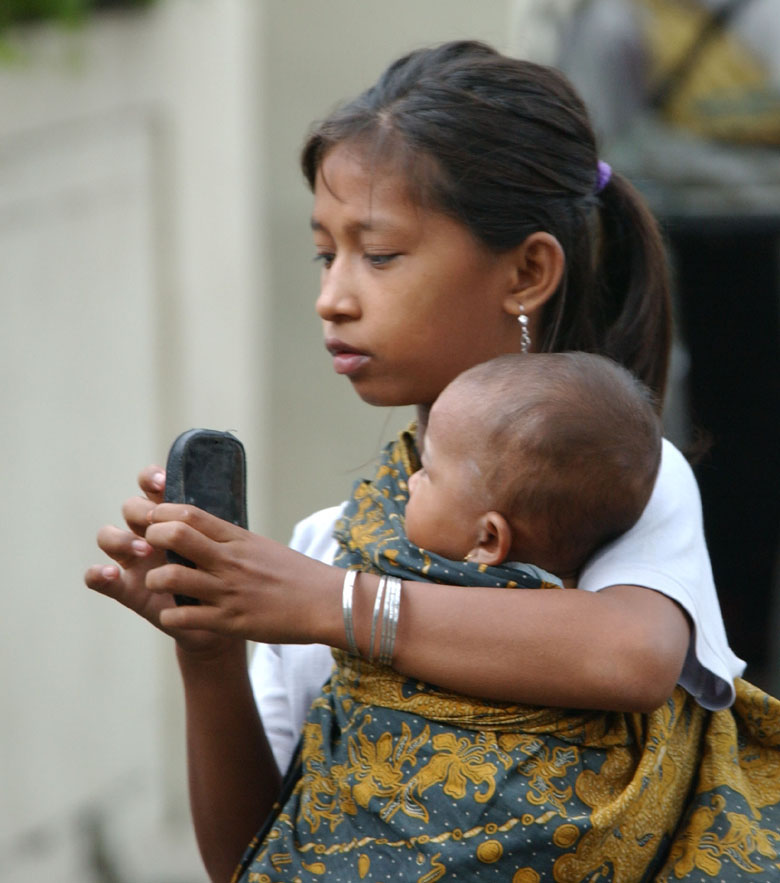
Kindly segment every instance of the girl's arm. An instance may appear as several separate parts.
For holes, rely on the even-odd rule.
[[[640,586],[615,586],[596,593],[565,590],[516,590],[456,587],[406,581],[404,585],[393,665],[402,673],[457,691],[500,700],[570,707],[641,711],[656,707],[674,690],[691,637],[687,617],[674,601]],[[167,609],[162,618],[166,627],[208,629],[270,643],[321,643],[347,649],[340,604],[344,571],[314,560],[189,507],[165,504],[154,509],[147,537],[157,548],[170,548],[198,563],[197,580],[187,582],[187,592],[205,602],[200,606]],[[366,653],[378,577],[361,573],[356,584],[353,609],[358,645]],[[180,591],[190,577],[184,568],[171,565],[153,571],[149,587],[160,592]]]
[[[245,648],[240,641],[233,650],[216,656],[197,656],[179,649],[177,653],[184,686],[186,714],[186,734],[190,801],[195,833],[204,864],[213,883],[227,883],[251,839],[261,826],[279,793],[280,777],[259,717],[249,681]]]
[[[210,878],[217,883],[226,883],[254,833],[258,830],[278,795],[280,778],[263,730],[249,684],[245,643],[239,638],[194,630],[179,632],[161,626],[162,612],[175,605],[171,596],[149,591],[147,583],[155,569],[165,564],[165,558],[144,539],[149,513],[161,499],[163,480],[159,470],[146,470],[139,480],[148,497],[129,500],[122,509],[129,531],[105,526],[98,535],[99,546],[116,563],[91,567],[84,578],[89,587],[116,600],[175,638],[185,694],[189,782],[193,819],[200,850]]]
[[[573,590],[490,590],[448,587],[443,591],[426,592],[426,584],[407,583],[400,619],[394,664],[399,671],[457,691],[485,698],[552,706],[627,711],[650,711],[664,702],[673,691],[683,665],[690,638],[689,622],[679,606],[664,596],[639,586],[614,586],[595,593]]]

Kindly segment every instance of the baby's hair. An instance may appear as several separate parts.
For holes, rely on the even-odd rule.
[[[468,370],[453,381],[452,387],[461,386],[475,405],[470,424],[478,426],[491,461],[484,479],[488,494],[497,492],[502,512],[511,523],[530,525],[543,553],[544,565],[553,561],[560,572],[576,572],[595,550],[635,525],[646,505],[654,486],[661,455],[661,426],[650,391],[623,367],[605,357],[579,352],[502,356]]]
[[[670,312],[665,253],[656,223],[631,185],[615,172],[603,190],[597,192],[598,158],[594,135],[584,105],[564,76],[554,69],[501,55],[483,42],[458,41],[410,53],[390,65],[374,86],[315,126],[302,150],[302,168],[311,188],[328,151],[342,143],[354,143],[370,167],[393,166],[405,176],[410,197],[421,205],[443,212],[465,225],[478,240],[495,252],[510,250],[536,231],[546,231],[557,238],[566,256],[566,271],[556,296],[548,301],[543,318],[544,337],[536,345],[543,351],[580,350],[603,353],[622,363],[654,390],[660,407],[665,386],[670,340]]]

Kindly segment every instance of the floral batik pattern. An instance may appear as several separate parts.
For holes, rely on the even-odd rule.
[[[583,712],[488,702],[447,692],[334,649],[335,671],[309,712],[283,802],[249,849],[233,880],[243,883],[305,883],[491,881],[506,883],[639,883],[643,881],[780,881],[780,702],[739,680],[734,709],[708,713],[679,686],[664,705],[650,714]],[[443,559],[411,546],[403,534],[408,475],[418,467],[413,437],[406,432],[386,450],[374,481],[359,483],[338,532],[342,566],[443,583],[561,590],[555,578],[535,568],[489,568]]]

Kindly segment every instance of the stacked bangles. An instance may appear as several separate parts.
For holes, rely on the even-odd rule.
[[[373,609],[369,643],[369,661],[374,661],[377,636],[377,628],[379,628],[379,650],[376,659],[380,664],[391,666],[398,624],[402,583],[401,578],[390,576],[381,576],[379,583]],[[361,656],[355,637],[353,614],[353,600],[354,586],[358,571],[348,570],[345,575],[342,596],[342,607],[347,644],[350,653],[356,656]]]

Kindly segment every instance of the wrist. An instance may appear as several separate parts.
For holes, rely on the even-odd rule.
[[[337,643],[331,644],[366,659],[392,666],[401,599],[402,583],[400,579],[363,572],[347,571],[343,578],[340,601],[342,620],[338,627]]]
[[[314,577],[317,586],[316,603],[310,603],[306,605],[305,635],[306,641],[343,649],[347,647],[342,612],[342,588],[345,570],[333,565],[321,565],[322,571]]]
[[[246,670],[248,666],[246,641],[232,638],[222,640],[208,647],[195,648],[184,646],[180,643],[176,643],[176,657],[183,676],[192,673],[224,672],[231,669],[240,670]]]

